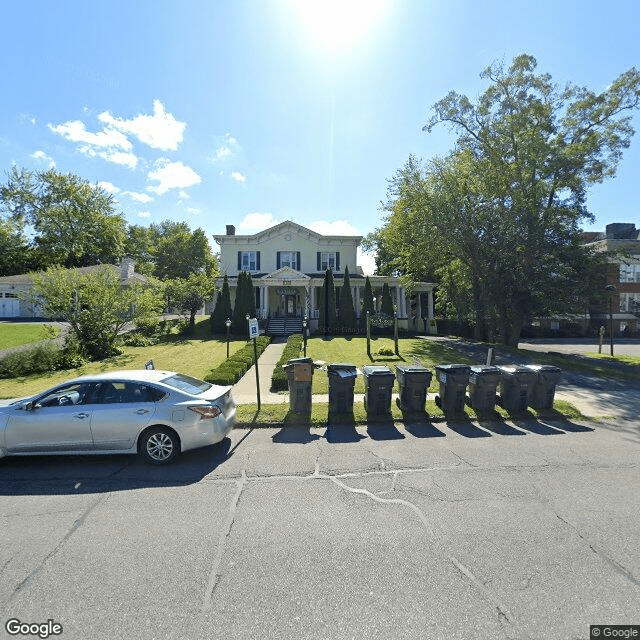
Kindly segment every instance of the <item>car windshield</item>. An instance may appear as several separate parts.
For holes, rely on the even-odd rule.
[[[176,374],[162,380],[162,383],[170,386],[182,391],[195,395],[197,395],[206,391],[211,388],[211,384],[184,374]]]

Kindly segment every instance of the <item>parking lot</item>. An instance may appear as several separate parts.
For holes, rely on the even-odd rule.
[[[5,459],[0,462],[0,513],[3,523],[0,594],[3,628],[8,619],[62,624],[62,638],[519,638],[544,639],[589,638],[589,624],[639,624],[640,598],[640,423],[622,420],[601,423],[531,420],[522,422],[381,424],[358,427],[237,430],[220,446],[187,453],[172,467],[154,468],[126,456]]]

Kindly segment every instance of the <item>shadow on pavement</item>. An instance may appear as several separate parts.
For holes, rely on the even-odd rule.
[[[110,492],[144,488],[182,486],[196,484],[227,460],[233,455],[230,438],[226,438],[218,444],[182,453],[171,465],[156,466],[145,463],[136,455],[26,456],[9,457],[0,461],[0,495],[65,495]]]
[[[460,416],[456,416],[446,423],[447,427],[458,434],[468,438],[492,437],[492,434],[484,429],[482,429],[475,425],[468,417]]]
[[[336,419],[337,415],[333,417],[332,421],[328,423],[324,436],[327,442],[332,444],[339,443],[349,443],[358,442],[367,437],[357,432],[355,420],[352,414],[349,416],[345,414]]]
[[[293,425],[285,426],[271,437],[274,443],[287,444],[297,443],[300,444],[305,444],[320,439],[319,435],[310,433],[310,425],[296,424],[298,425]]]
[[[438,429],[430,422],[426,413],[422,416],[411,415],[404,418],[403,423],[406,431],[415,437],[419,438],[444,437],[446,434]]]
[[[396,440],[405,439],[405,435],[398,431],[392,419],[376,422],[369,422],[367,425],[367,432],[370,438],[374,440]]]

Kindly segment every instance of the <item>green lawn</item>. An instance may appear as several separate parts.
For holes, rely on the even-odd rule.
[[[119,369],[141,369],[150,358],[154,361],[155,368],[176,371],[201,378],[226,358],[226,339],[213,338],[207,337],[208,317],[198,323],[195,336],[191,339],[183,339],[177,336],[171,336],[156,345],[145,347],[122,347],[124,354],[102,361],[89,363],[77,369],[60,371],[14,379],[0,379],[0,399],[30,395],[71,378],[81,375]],[[234,353],[246,344],[246,339],[230,341],[230,354]]]
[[[60,333],[59,329],[46,324],[0,323],[0,349],[5,349],[26,344],[34,343],[43,340],[56,337]]]
[[[435,365],[452,363],[465,364],[476,364],[454,351],[438,343],[417,338],[399,338],[399,348],[400,356],[383,356],[378,354],[380,349],[394,349],[394,342],[392,338],[380,337],[371,340],[371,358],[367,356],[366,338],[359,337],[347,338],[336,337],[326,340],[320,337],[308,339],[306,355],[316,361],[323,361],[327,364],[344,362],[354,364],[360,369],[366,365],[382,365],[388,367],[395,373],[395,364],[414,364],[418,360],[433,372]],[[326,371],[321,370],[314,373],[312,390],[313,394],[328,393],[328,379]],[[364,393],[364,377],[358,376],[356,380],[355,393]],[[436,392],[438,385],[433,376],[430,391]],[[397,380],[393,390],[398,391]]]
[[[319,403],[313,402],[311,415],[307,416],[291,413],[288,404],[268,405],[262,404],[259,412],[256,404],[240,405],[237,409],[237,428],[264,427],[273,427],[282,424],[307,424],[317,427],[327,426],[328,418],[328,403]],[[511,415],[502,408],[497,406],[495,411],[487,415],[478,416],[471,407],[466,406],[463,414],[456,417],[457,420],[505,421],[534,420],[540,417],[549,417],[559,419],[573,419],[584,420],[589,419],[584,416],[571,404],[563,401],[556,401],[552,412],[540,413],[531,408],[525,413]],[[362,402],[356,401],[354,405],[353,417],[340,416],[343,422],[363,425],[367,424],[367,416]],[[435,403],[432,395],[426,404],[426,411],[429,421],[435,423],[446,421],[445,415]],[[397,404],[393,401],[391,407],[392,418],[396,421],[404,421],[403,415]]]
[[[597,358],[612,362],[618,362],[626,364],[635,365],[640,365],[640,356],[624,355],[614,355],[613,357],[604,353],[590,352],[586,354],[588,357]]]

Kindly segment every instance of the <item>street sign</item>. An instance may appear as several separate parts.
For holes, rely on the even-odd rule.
[[[258,319],[254,318],[250,318],[252,319],[249,319],[249,338],[255,338],[259,337]]]

